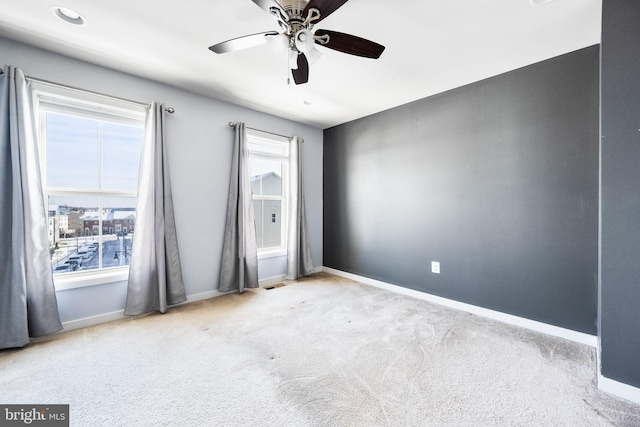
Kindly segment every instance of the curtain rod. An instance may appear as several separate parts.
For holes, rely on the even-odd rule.
[[[245,126],[246,129],[252,130],[254,131],[266,133],[272,135],[277,136],[288,139],[292,139],[293,137],[292,136],[288,136],[276,133],[253,128]],[[228,122],[229,127],[235,127],[236,123],[232,122]],[[304,143],[304,139],[300,138],[299,138],[302,143]]]
[[[131,100],[126,98],[109,95],[102,93],[94,91],[84,89],[80,88],[74,86],[66,85],[43,79],[33,77],[25,75],[26,78],[32,81],[43,83],[59,87],[71,89],[85,92],[90,93],[94,95],[105,97],[112,98],[131,103],[143,106],[148,106],[150,103],[144,103],[137,101]],[[165,107],[165,112],[172,114],[176,111],[173,107]],[[4,74],[4,70],[0,68],[0,75]]]

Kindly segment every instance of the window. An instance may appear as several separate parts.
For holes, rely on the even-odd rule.
[[[247,130],[249,157],[249,164],[252,188],[252,196],[256,227],[256,239],[259,256],[282,255],[286,250],[287,210],[287,199],[289,168],[289,139],[253,130]]]
[[[52,266],[57,287],[65,279],[95,277],[107,273],[126,274],[130,262],[132,233],[135,227],[138,175],[144,132],[145,106],[129,102],[40,82],[33,82],[35,106],[39,123],[38,133],[43,187],[49,214],[49,234]]]

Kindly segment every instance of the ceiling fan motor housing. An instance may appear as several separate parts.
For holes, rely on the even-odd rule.
[[[308,0],[283,0],[278,3],[287,11],[288,15],[289,13],[290,20],[297,20],[304,23],[304,19],[302,16],[304,9],[308,3]]]

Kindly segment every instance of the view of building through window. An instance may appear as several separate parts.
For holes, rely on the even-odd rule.
[[[98,208],[100,201],[96,196],[94,203],[82,202],[73,197],[49,196],[49,235],[54,273],[59,273],[90,270],[128,265],[130,260],[132,234],[135,228],[135,206],[130,207],[122,207],[126,204],[135,205],[135,199],[131,200],[123,198],[116,208],[106,206],[107,199],[102,198],[102,209]]]
[[[137,112],[122,117],[112,114],[104,114],[101,110],[85,111],[81,103],[70,108],[67,100],[63,108],[52,101],[40,104],[40,142],[44,191],[48,201],[49,227],[49,237],[53,274],[127,266],[130,262],[132,234],[135,229],[138,175],[144,132],[144,116]]]

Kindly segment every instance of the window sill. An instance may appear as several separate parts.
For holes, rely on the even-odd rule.
[[[98,272],[85,272],[64,274],[54,276],[55,291],[61,291],[85,287],[124,281],[128,280],[129,267],[123,267],[121,268],[115,268]]]
[[[284,249],[276,249],[274,250],[268,250],[260,252],[258,252],[258,260],[263,259],[278,257],[286,256],[288,252]]]

